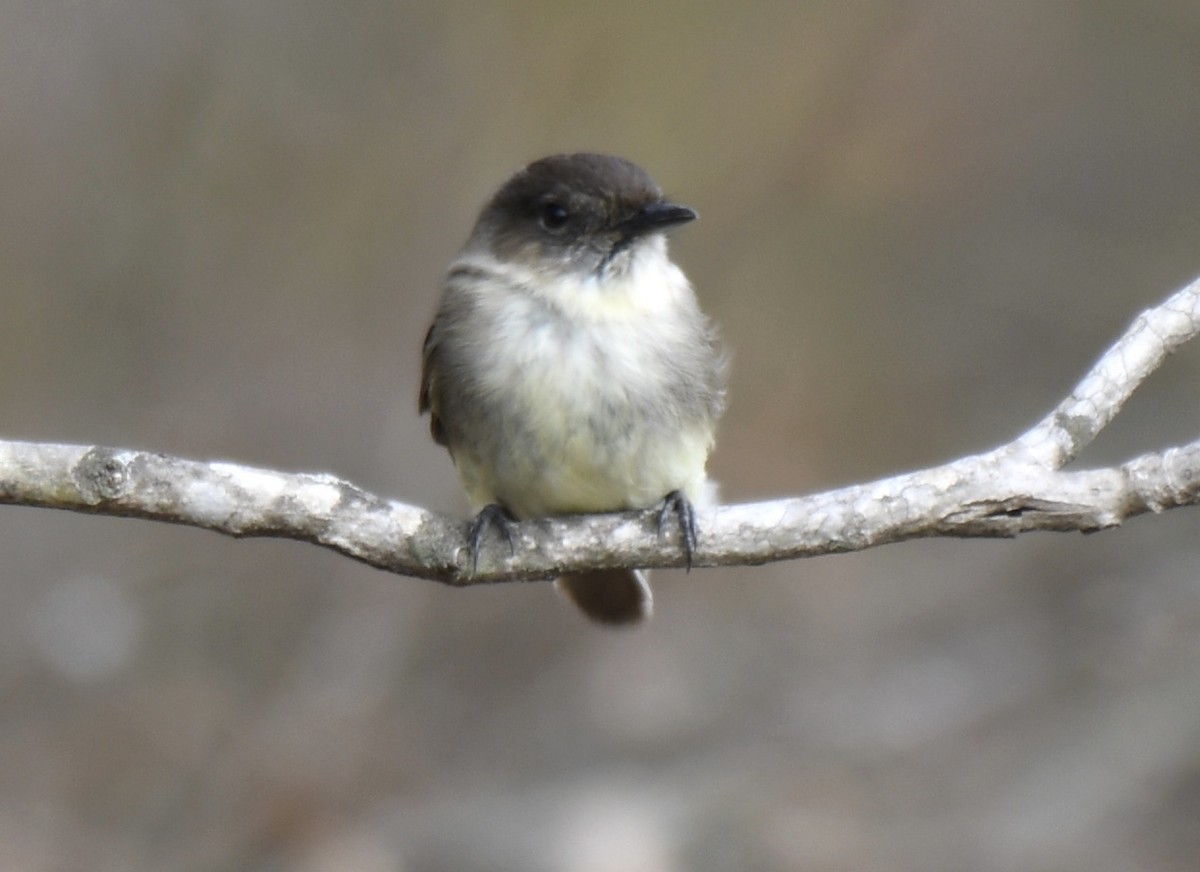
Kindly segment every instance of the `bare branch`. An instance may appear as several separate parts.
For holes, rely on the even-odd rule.
[[[1199,279],[1138,318],[1053,412],[1019,438],[994,450],[932,468],[801,498],[720,507],[699,514],[700,540],[692,563],[697,566],[743,565],[847,551],[926,536],[1007,537],[1031,530],[1093,531],[1111,527],[1134,515],[1200,503],[1200,441],[1137,458],[1114,468],[1064,472],[1063,468],[1111,421],[1134,390],[1171,352],[1200,332],[1200,283]],[[616,566],[679,567],[684,560],[677,540],[659,539],[655,511],[532,520],[518,525],[512,552],[498,544],[482,555],[478,573],[469,572],[465,521],[373,495],[343,480],[327,474],[288,473],[218,462],[198,462],[149,452],[90,446],[0,442],[0,504],[35,506],[183,524],[238,537],[283,537],[318,544],[378,568],[459,586],[517,579],[551,578],[563,572]]]

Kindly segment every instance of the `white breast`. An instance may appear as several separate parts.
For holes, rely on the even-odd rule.
[[[636,259],[625,276],[601,283],[596,278],[548,278],[494,263],[487,266],[503,271],[508,292],[490,292],[476,300],[475,315],[488,321],[484,335],[490,337],[477,374],[485,391],[507,413],[493,416],[507,432],[472,441],[493,449],[479,457],[456,451],[456,460],[469,494],[480,504],[498,500],[523,517],[652,506],[673,490],[680,490],[699,503],[705,492],[705,465],[712,443],[713,421],[681,420],[671,415],[669,381],[679,375],[664,364],[673,349],[694,341],[695,318],[680,317],[680,307],[696,306],[686,278],[659,247]]]

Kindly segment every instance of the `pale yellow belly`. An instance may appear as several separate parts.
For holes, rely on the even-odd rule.
[[[711,442],[709,432],[682,433],[671,439],[635,441],[629,451],[615,452],[580,433],[562,440],[546,439],[539,450],[512,450],[500,463],[491,463],[469,455],[455,457],[466,491],[477,507],[494,502],[502,503],[520,517],[537,517],[560,514],[612,511],[653,506],[671,491],[681,491],[696,504],[706,503],[706,461]]]

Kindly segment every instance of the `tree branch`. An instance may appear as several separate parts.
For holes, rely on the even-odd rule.
[[[994,450],[924,470],[805,497],[721,507],[698,513],[700,538],[693,566],[745,565],[855,550],[919,537],[1011,537],[1030,530],[1093,531],[1117,525],[1130,516],[1200,503],[1200,441],[1135,458],[1117,467],[1067,472],[1061,470],[1112,420],[1135,389],[1171,352],[1200,332],[1200,278],[1136,319],[1058,407],[1022,436]],[[518,579],[551,578],[563,572],[617,566],[680,567],[684,560],[676,537],[658,537],[656,511],[530,520],[516,527],[512,553],[499,541],[484,549],[478,573],[470,570],[464,520],[378,497],[331,475],[281,472],[218,462],[198,462],[149,452],[89,446],[0,441],[0,504],[34,506],[184,524],[238,537],[282,537],[314,543],[384,570],[461,586]]]

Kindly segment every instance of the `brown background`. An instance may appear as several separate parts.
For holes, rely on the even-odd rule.
[[[804,493],[936,463],[1008,440],[1047,411],[1135,314],[1200,273],[1200,8],[1194,3],[609,3],[599,4],[237,0],[16,1],[0,9],[0,433],[9,438],[105,443],[339,475],[401,500],[463,513],[453,469],[415,412],[419,346],[444,269],[490,189],[529,158],[583,147],[628,155],[703,216],[673,243],[733,353],[732,401],[712,467],[730,501]],[[587,626],[542,584],[459,591],[375,572],[295,542],[236,542],[193,530],[8,507],[0,516],[0,868],[16,870],[479,870],[673,872],[684,870],[1194,870],[1200,851],[1200,515],[1185,509],[1091,537],[1040,534],[1011,542],[932,541],[755,569],[657,574],[658,616],[638,633],[605,633]],[[1099,465],[1197,436],[1200,348],[1187,348],[1158,373],[1080,462]]]

